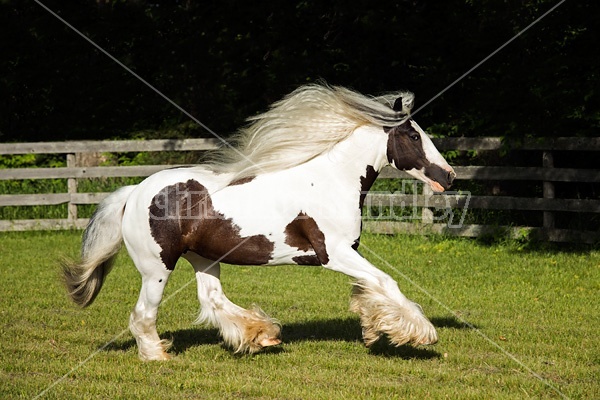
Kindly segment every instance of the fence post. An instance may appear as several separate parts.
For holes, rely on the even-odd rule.
[[[77,209],[77,205],[73,203],[71,198],[68,204],[68,214],[67,218],[70,223],[74,225],[78,217]],[[77,178],[68,178],[67,185],[68,192],[71,196],[77,192]],[[76,155],[72,153],[66,155],[67,167],[76,167]]]
[[[427,224],[432,224],[434,220],[434,216],[432,210],[426,207],[422,207],[422,223]],[[429,198],[433,195],[433,191],[429,185],[427,184],[422,184],[423,186],[423,195],[427,205],[429,202]]]
[[[555,199],[555,190],[554,183],[550,181],[543,181],[543,199]],[[555,227],[554,213],[550,211],[543,211],[543,229],[551,229]],[[543,151],[542,156],[542,166],[545,168],[553,168],[554,166],[553,153],[550,151]]]

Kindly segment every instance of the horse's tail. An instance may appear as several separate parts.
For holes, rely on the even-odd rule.
[[[126,186],[117,190],[102,201],[91,218],[83,234],[81,253],[81,260],[77,262],[64,262],[62,266],[64,280],[69,294],[73,301],[81,307],[86,307],[92,303],[102,287],[106,275],[110,272],[116,255],[121,247],[122,239],[121,225],[126,202],[130,194],[136,186]]]

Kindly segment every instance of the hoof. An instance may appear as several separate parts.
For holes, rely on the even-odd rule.
[[[163,361],[170,360],[172,357],[168,353],[164,352],[160,353],[154,354],[145,354],[139,353],[139,358],[143,361]]]
[[[162,353],[159,357],[154,360],[163,361],[164,361],[172,359],[172,356],[170,354],[166,353]]]
[[[417,345],[433,345],[437,343],[438,341],[437,335],[434,335],[434,337],[426,338],[422,339],[422,341]]]
[[[254,332],[252,336],[254,336],[251,340],[248,347],[248,352],[253,353],[258,352],[267,347],[275,346],[281,344],[282,340],[280,339],[281,335],[281,327],[276,324],[262,326],[258,333]]]
[[[282,343],[281,339],[277,338],[265,338],[261,340],[260,341],[259,343],[263,348],[272,346],[276,346]]]
[[[435,344],[437,340],[437,334],[435,328],[423,314],[421,308],[415,303],[402,304],[389,297],[381,288],[369,286],[358,282],[353,289],[350,310],[359,314],[363,331],[363,339],[367,347],[373,345],[381,336],[386,335],[393,346],[400,346],[406,344],[410,344],[414,346]]]
[[[141,347],[139,350],[139,358],[143,361],[162,361],[169,360],[173,357],[166,351],[172,346],[172,341],[166,340],[161,340],[158,344],[154,349],[148,348],[147,347],[144,351]]]
[[[241,329],[242,335],[239,343],[231,343],[234,347],[236,353],[255,353],[260,351],[267,347],[271,347],[281,344],[281,325],[275,320],[270,317],[257,307],[255,307],[237,320],[237,324]]]

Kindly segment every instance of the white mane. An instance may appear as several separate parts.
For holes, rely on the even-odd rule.
[[[300,165],[330,150],[333,146],[349,137],[356,128],[365,125],[373,125],[379,127],[389,127],[398,125],[405,121],[413,106],[414,95],[409,92],[398,92],[376,97],[368,97],[345,88],[316,84],[310,84],[297,89],[275,104],[265,113],[249,118],[250,125],[242,129],[233,138],[233,147],[224,147],[215,153],[209,167],[218,173],[233,173],[232,181],[264,173],[277,171]],[[392,109],[396,98],[402,98],[402,112],[397,112]]]

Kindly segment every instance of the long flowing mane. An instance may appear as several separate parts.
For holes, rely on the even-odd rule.
[[[345,88],[320,84],[309,84],[299,88],[271,106],[265,113],[249,118],[250,124],[238,132],[233,138],[231,146],[224,146],[213,155],[209,167],[218,173],[232,173],[232,181],[265,173],[278,171],[300,165],[328,151],[338,143],[349,137],[356,128],[365,125],[373,125],[378,127],[395,126],[406,120],[413,106],[414,95],[409,92],[396,92],[377,97],[369,97]],[[402,98],[402,111],[393,111],[394,104],[397,98]]]

